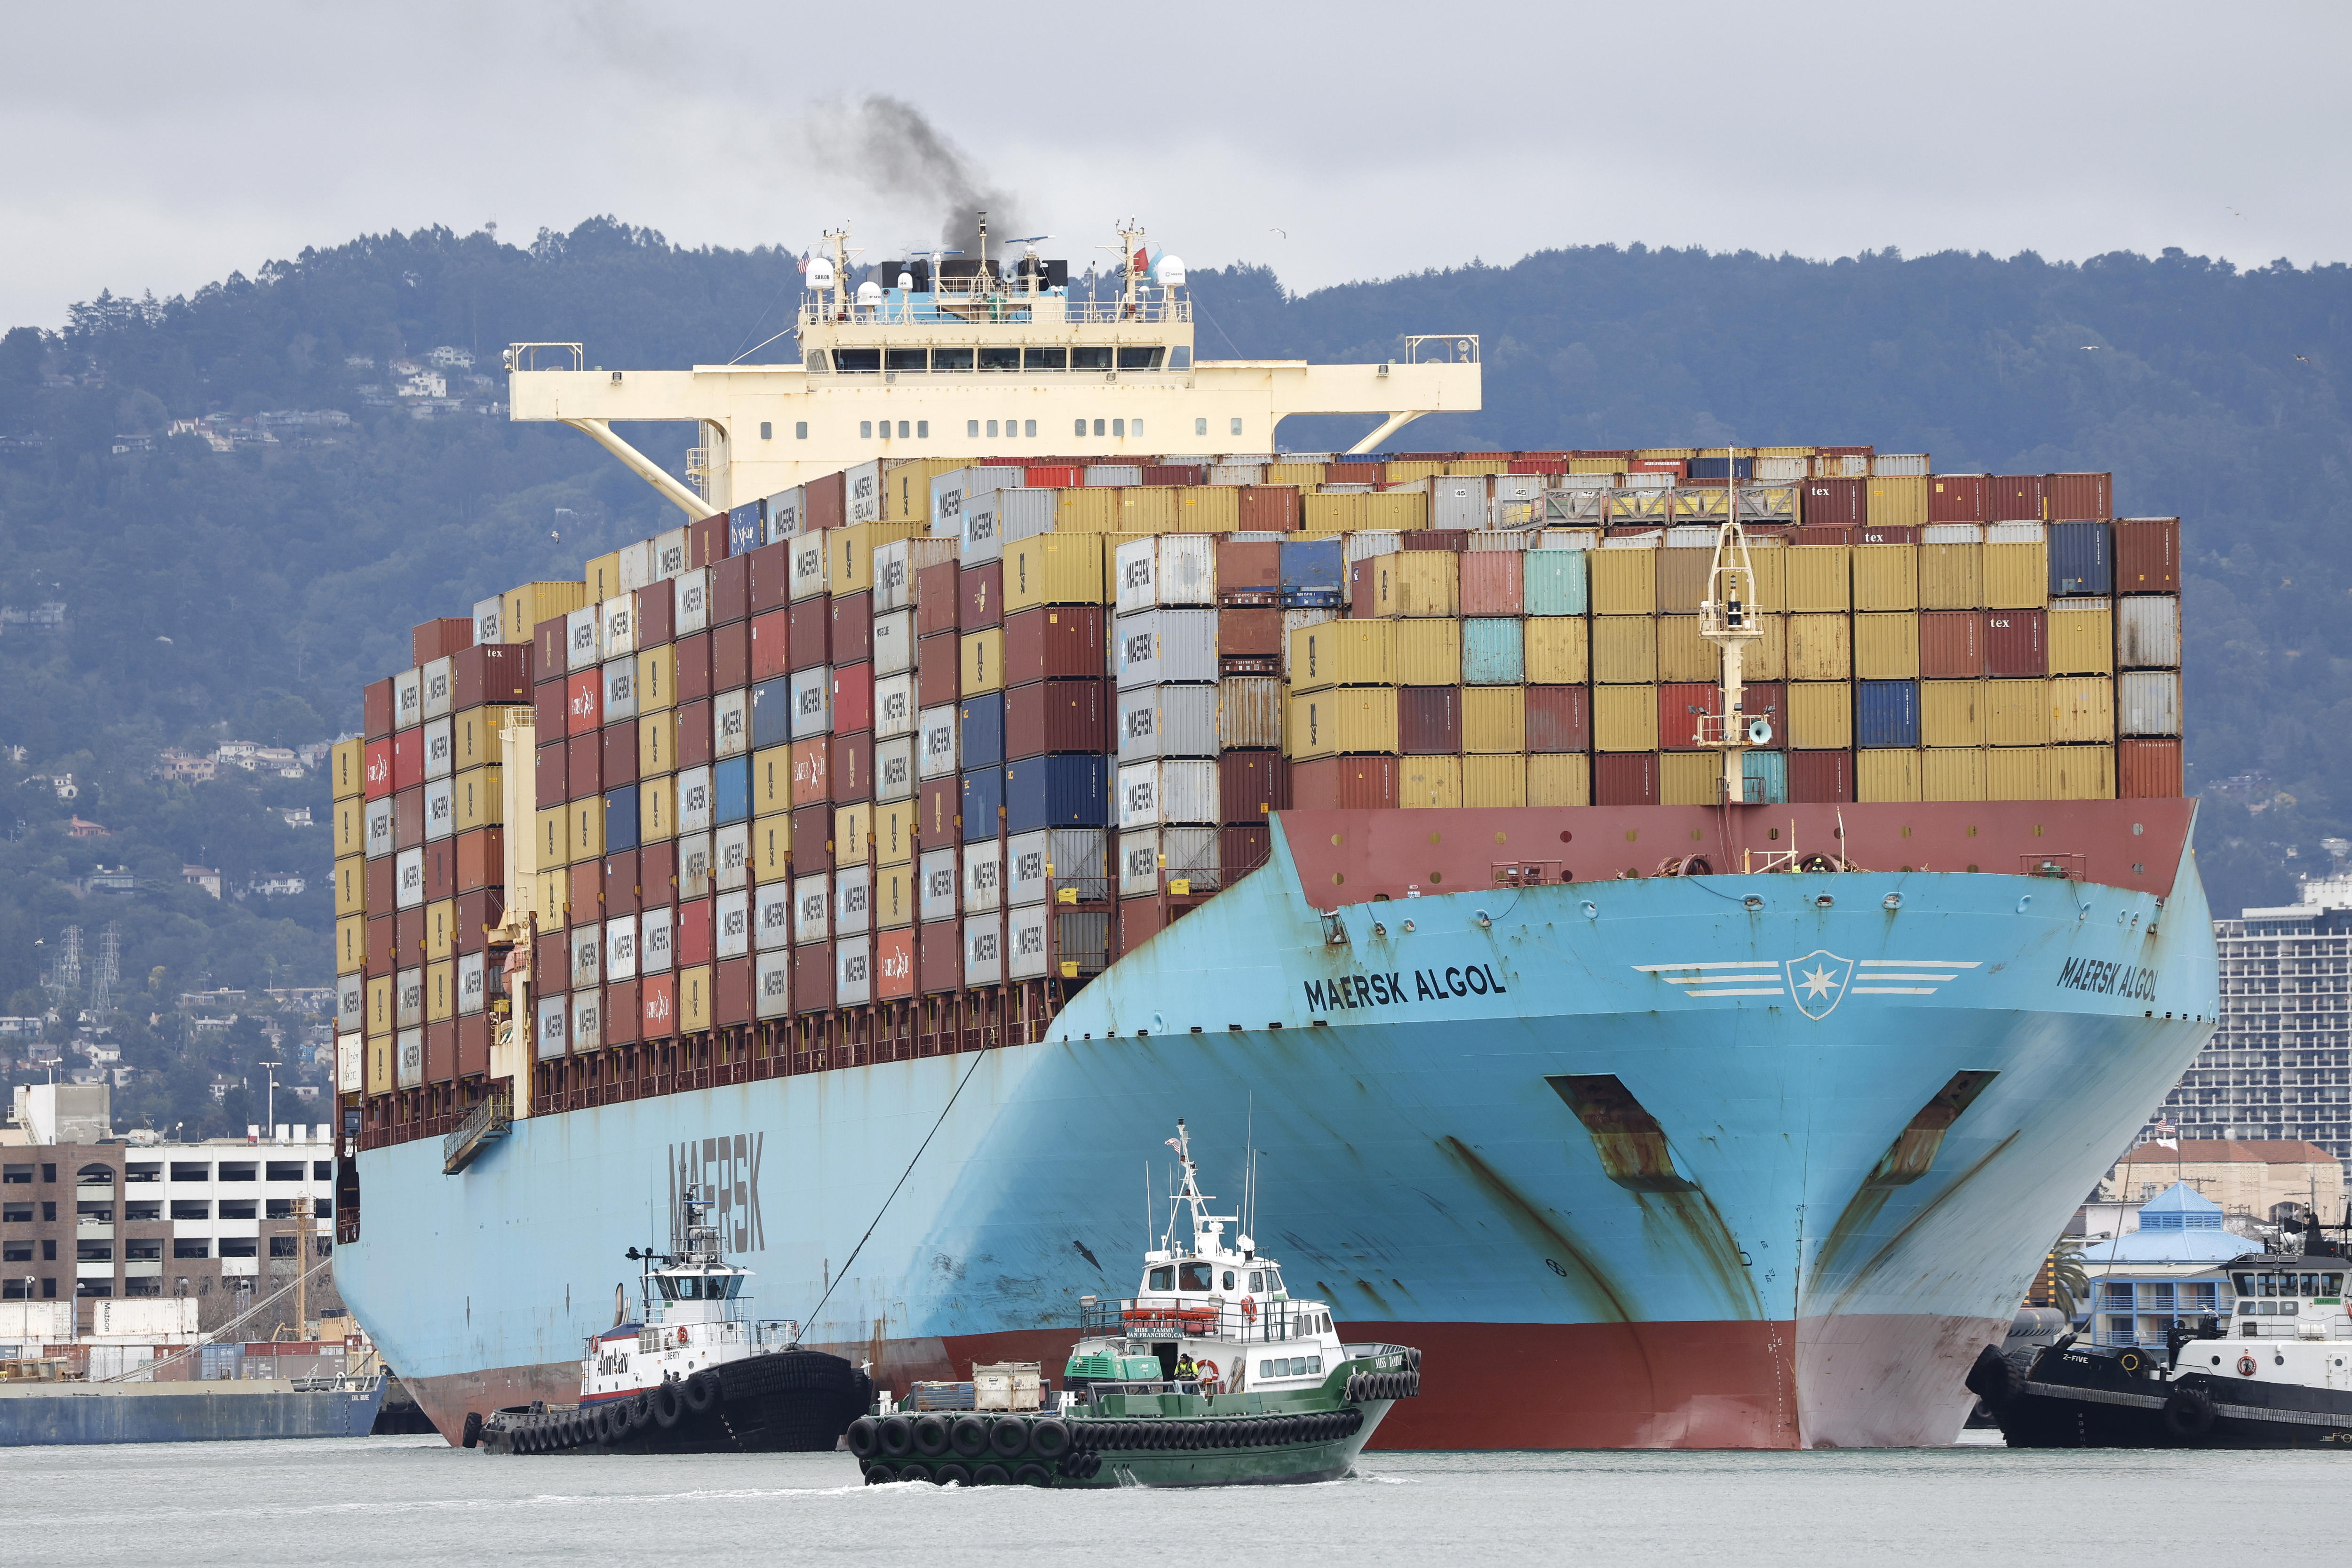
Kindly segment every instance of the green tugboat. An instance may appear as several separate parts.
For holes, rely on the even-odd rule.
[[[1394,1401],[1419,1394],[1420,1352],[1408,1346],[1342,1342],[1327,1303],[1290,1297],[1276,1261],[1259,1253],[1234,1216],[1209,1214],[1181,1120],[1173,1147],[1182,1177],[1160,1247],[1147,1253],[1138,1296],[1113,1303],[1082,1300],[1081,1333],[1050,1406],[1032,1367],[976,1368],[973,1384],[918,1385],[889,1415],[860,1417],[845,1436],[867,1482],[1089,1488],[1119,1486],[1179,1487],[1321,1482],[1345,1476]],[[1180,1218],[1190,1215],[1190,1246],[1178,1246]]]

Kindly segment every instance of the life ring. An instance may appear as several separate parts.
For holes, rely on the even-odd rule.
[[[2255,1359],[2249,1353],[2241,1356],[2237,1363],[2237,1369],[2242,1376],[2254,1376],[2258,1368]]]
[[[1240,1310],[1244,1320],[1254,1320],[1257,1313],[1256,1305],[1251,1296],[1244,1295],[1240,1301]]]
[[[680,1326],[677,1331],[677,1342],[682,1346],[689,1343],[689,1336],[688,1327]]]
[[[2144,1363],[2137,1351],[2127,1350],[2118,1359],[2118,1365],[2126,1373],[2137,1374]]]
[[[1212,1360],[1202,1359],[1196,1363],[1198,1379],[1203,1393],[1213,1394],[1221,1391],[1221,1375],[1219,1366]]]

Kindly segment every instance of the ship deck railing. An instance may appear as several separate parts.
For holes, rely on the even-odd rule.
[[[512,1106],[509,1093],[502,1085],[493,1086],[488,1094],[444,1139],[445,1175],[460,1173],[489,1146],[506,1135],[512,1122]]]
[[[1210,1340],[1238,1343],[1280,1343],[1306,1336],[1304,1311],[1286,1300],[1256,1303],[1247,1311],[1234,1301],[1167,1310],[1139,1308],[1131,1300],[1080,1305],[1080,1332],[1144,1341],[1182,1339]]]
[[[804,329],[845,326],[862,327],[1037,324],[1042,325],[1160,325],[1192,321],[1192,300],[1155,298],[1129,303],[1115,300],[1087,300],[1017,292],[950,291],[904,296],[894,290],[879,305],[861,305],[845,299],[837,304],[821,296],[805,297],[799,306],[799,324]]]

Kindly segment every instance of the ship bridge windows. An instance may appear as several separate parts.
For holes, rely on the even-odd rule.
[[[655,1283],[659,1295],[666,1300],[721,1300],[734,1299],[740,1290],[742,1276],[692,1276],[677,1277],[656,1275]]]
[[[1117,351],[1117,366],[1121,371],[1153,371],[1162,368],[1167,350],[1160,346],[1138,347],[1121,346]]]
[[[1065,372],[1070,368],[1069,350],[1057,346],[1048,348],[1030,347],[1023,351],[1023,368],[1031,372]]]
[[[1074,371],[1108,371],[1113,369],[1113,351],[1109,346],[1080,345],[1069,349],[1069,368]]]
[[[1213,1273],[1211,1265],[1199,1261],[1186,1261],[1179,1265],[1179,1289],[1189,1291],[1206,1291],[1213,1289]]]
[[[840,348],[833,351],[833,369],[843,374],[878,373],[881,369],[881,350],[873,348]]]
[[[1173,1289],[1174,1271],[1172,1266],[1164,1266],[1152,1268],[1148,1275],[1147,1289],[1152,1291],[1168,1291]]]
[[[889,348],[883,351],[883,369],[896,373],[925,373],[929,368],[929,350],[922,348]]]
[[[1023,368],[1023,353],[1019,346],[989,345],[982,347],[978,352],[979,369],[985,372],[1017,372]],[[967,355],[967,365],[972,350],[953,351]]]

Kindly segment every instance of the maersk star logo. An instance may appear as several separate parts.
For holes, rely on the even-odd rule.
[[[1636,970],[1679,987],[1693,998],[1790,998],[1805,1016],[1818,1020],[1835,1009],[1844,995],[1927,996],[1969,970],[1981,967],[1981,962],[1908,959],[1849,960],[1822,950],[1799,959],[1778,962],[1765,960],[1716,961],[1635,965]]]
[[[1844,994],[1854,966],[1853,962],[1820,950],[1803,958],[1788,961],[1784,963],[1790,993],[1797,1006],[1807,1017],[1819,1019],[1833,1010]]]

